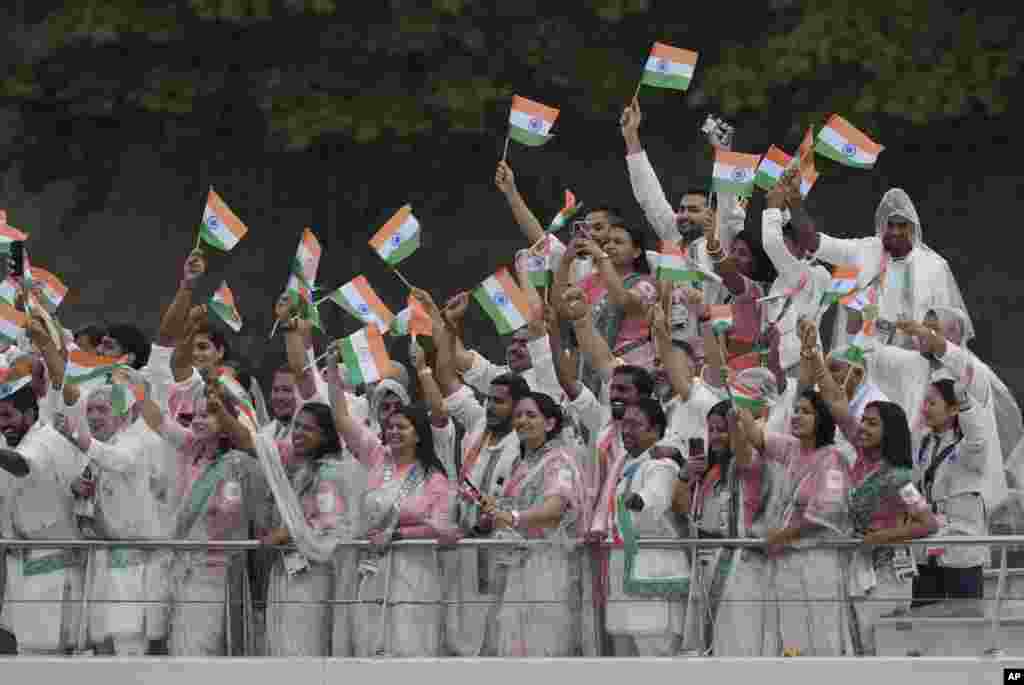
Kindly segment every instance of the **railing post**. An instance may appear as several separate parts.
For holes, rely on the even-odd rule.
[[[999,629],[1001,620],[1001,611],[1002,597],[1004,592],[1008,566],[1008,545],[1000,544],[1001,556],[1000,567],[993,607],[990,632],[990,646],[986,651],[986,655],[995,658],[1003,657],[1003,651],[1001,647],[1001,638]]]

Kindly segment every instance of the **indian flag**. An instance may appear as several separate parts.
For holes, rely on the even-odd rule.
[[[539,146],[549,141],[552,136],[550,130],[559,114],[559,110],[516,95],[512,101],[509,123],[509,136],[515,141],[528,146]]]
[[[824,299],[832,301],[839,301],[843,298],[851,294],[857,287],[857,282],[860,271],[860,267],[853,265],[837,265],[833,271],[830,283],[826,292],[824,295]]]
[[[364,276],[359,275],[327,296],[333,301],[365,324],[372,324],[383,330],[388,330],[395,316],[380,299]]]
[[[71,384],[78,384],[98,378],[104,378],[117,368],[124,368],[128,366],[125,358],[116,358],[97,355],[79,350],[71,350],[68,354],[68,359],[65,370],[65,381]]]
[[[757,350],[743,354],[737,355],[728,360],[727,365],[735,374],[748,369],[757,368],[762,367],[762,356],[761,352]]]
[[[815,150],[825,156],[847,166],[864,169],[871,169],[875,165],[878,155],[885,148],[873,141],[838,115],[832,115],[818,135]]]
[[[10,244],[14,242],[23,242],[27,240],[27,235],[8,225],[6,212],[0,209],[0,254],[10,252]]]
[[[551,267],[551,237],[545,236],[543,240],[544,242],[536,252],[528,254],[526,258],[526,269],[530,283],[536,288],[545,288],[550,286],[553,280],[553,275]]]
[[[239,312],[237,308],[233,294],[226,282],[224,280],[209,301],[209,308],[227,325],[237,334],[242,326],[242,320]]]
[[[563,207],[550,222],[548,229],[549,232],[556,232],[563,229],[568,223],[582,208],[582,203],[577,203],[576,197],[570,189],[565,189],[565,202]]]
[[[657,274],[657,279],[674,282],[699,282],[704,280],[704,273],[693,267],[688,257],[687,251],[681,249],[675,241],[662,241],[661,250],[658,257]]]
[[[114,383],[112,393],[112,409],[115,415],[122,416],[127,414],[136,403],[141,402],[145,399],[145,390],[143,386],[132,384]]]
[[[310,286],[299,276],[292,273],[289,278],[286,288],[286,293],[290,294],[294,299],[298,306],[300,319],[311,321],[318,329],[323,330],[319,315],[318,309],[312,298],[312,292]]]
[[[389,329],[389,333],[394,336],[412,335],[417,336],[432,336],[433,322],[418,300],[409,295],[407,307],[401,310],[394,318]]]
[[[776,185],[787,168],[791,165],[793,158],[779,148],[773,145],[761,160],[757,168],[754,182],[756,186],[766,191],[771,189]]]
[[[760,159],[758,155],[734,152],[727,150],[716,148],[713,170],[712,191],[721,193],[749,197],[752,193],[754,185],[755,171],[759,164]]]
[[[734,381],[730,387],[733,404],[736,409],[746,409],[755,415],[761,412],[765,406],[765,401],[758,390],[747,385]]]
[[[200,228],[200,236],[206,243],[222,251],[230,251],[247,233],[248,229],[211,187],[209,191],[202,224]]]
[[[302,276],[306,283],[311,285],[315,283],[317,272],[322,250],[319,241],[310,229],[306,228],[299,243],[293,264],[292,271]]]
[[[27,318],[25,314],[19,311],[12,306],[0,303],[0,342],[11,344],[15,344],[24,333],[27,322]]]
[[[529,314],[528,300],[511,276],[506,268],[503,268],[488,278],[473,291],[473,296],[494,322],[500,335],[511,333],[526,325]]]
[[[395,266],[410,255],[420,246],[420,225],[417,219],[412,214],[411,206],[407,204],[398,210],[380,230],[370,239],[369,244],[388,265]]]
[[[733,313],[731,305],[712,305],[710,308],[709,322],[715,335],[720,335],[726,332],[732,328],[734,323]]]
[[[351,335],[340,340],[340,350],[343,362],[348,369],[354,384],[365,384],[372,383],[393,374],[393,365],[387,353],[382,335],[376,326],[371,324]]]
[[[38,285],[40,294],[44,299],[50,310],[53,311],[61,304],[68,291],[67,287],[62,283],[58,277],[46,270],[38,267],[30,267],[33,283]]]
[[[648,57],[641,80],[641,84],[661,88],[665,88],[686,91],[689,86],[694,72],[699,53],[692,51],[675,47],[655,41]]]
[[[220,384],[232,398],[239,411],[239,421],[254,433],[258,431],[258,422],[255,407],[249,394],[240,383],[235,375],[234,370],[227,367],[221,367],[216,377]]]

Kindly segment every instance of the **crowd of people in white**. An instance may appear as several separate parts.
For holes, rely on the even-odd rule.
[[[502,160],[494,178],[529,246],[516,257],[518,281],[532,305],[528,324],[511,335],[503,364],[474,351],[462,325],[470,294],[457,292],[439,304],[425,289],[411,291],[430,319],[430,334],[409,339],[415,376],[402,367],[371,387],[352,386],[335,344],[316,357],[313,326],[287,294],[273,305],[287,360],[273,375],[268,400],[193,293],[208,268],[201,249],[188,255],[178,289],[152,342],[133,324],[85,326],[59,341],[43,316],[30,315],[23,339],[3,350],[8,373],[0,402],[0,537],[9,540],[125,540],[125,547],[71,550],[9,547],[4,552],[2,626],[16,638],[18,654],[64,654],[89,650],[118,654],[322,656],[739,656],[875,654],[874,623],[881,616],[949,600],[981,598],[989,548],[942,544],[950,536],[987,534],[990,514],[1018,484],[1013,453],[1024,432],[1017,402],[995,373],[968,349],[974,328],[948,263],[924,243],[921,219],[907,192],[892,188],[881,197],[870,236],[844,240],[820,233],[804,206],[795,169],[767,193],[758,229],[741,198],[694,188],[671,205],[640,142],[641,111],[635,101],[621,116],[627,168],[636,200],[658,239],[676,243],[700,277],[684,283],[657,278],[658,253],[647,250],[648,232],[614,208],[596,207],[577,218],[566,241],[542,227],[518,191],[511,167]],[[68,349],[128,360],[132,369],[69,384]],[[131,540],[263,541],[259,551],[132,549]],[[658,549],[637,545],[644,538],[763,539],[763,546]],[[828,298],[833,266],[858,265],[857,298],[836,304]],[[550,253],[552,280],[545,288],[530,282],[528,261]],[[258,411],[251,422],[224,379],[236,380]],[[520,547],[454,544],[465,539],[530,540]],[[822,543],[832,537],[863,537],[864,545],[851,551]],[[818,336],[828,305],[837,309],[832,335]],[[732,325],[717,325],[722,305],[730,306]],[[927,536],[929,546],[900,544]],[[414,538],[436,544],[393,545]]]

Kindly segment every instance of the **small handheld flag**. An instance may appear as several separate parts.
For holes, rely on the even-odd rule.
[[[743,197],[749,197],[752,193],[754,185],[755,173],[760,159],[758,155],[734,152],[716,147],[713,170],[712,190],[717,193],[736,195]]]
[[[674,47],[660,42],[655,42],[646,61],[641,79],[634,97],[638,94],[640,85],[647,85],[653,87],[685,91],[689,88],[698,58],[698,53],[693,51]]]
[[[242,319],[235,303],[235,299],[225,280],[210,299],[208,305],[209,309],[215,313],[223,322],[237,334],[242,326]]]
[[[559,114],[559,110],[517,95],[513,97],[510,113],[508,137],[523,145],[534,147],[543,145],[553,137],[550,131]]]
[[[473,296],[492,320],[493,320],[500,335],[511,333],[526,325],[529,317],[529,304],[526,296],[513,279],[506,268],[502,268],[496,273],[488,278],[473,291]]]
[[[414,252],[420,246],[420,224],[412,212],[411,206],[407,204],[398,210],[388,221],[369,241],[370,245],[384,261],[389,266],[394,267]]]
[[[563,207],[552,220],[549,225],[547,231],[553,233],[561,230],[567,226],[569,222],[583,207],[583,203],[577,203],[576,197],[571,190],[565,189],[565,202]]]
[[[433,323],[420,302],[410,295],[407,300],[407,307],[401,310],[393,319],[390,326],[389,333],[395,337],[408,335],[419,336],[432,336]]]
[[[327,297],[365,324],[373,324],[382,330],[388,330],[393,322],[394,315],[381,300],[365,277],[361,274],[331,293]]]
[[[197,242],[197,248],[200,240],[224,252],[231,251],[249,230],[211,187],[209,191]]]
[[[374,325],[370,325],[353,334],[338,341],[342,360],[349,371],[354,384],[365,384],[372,383],[394,374],[394,367],[387,353],[380,330]]]
[[[815,147],[815,151],[843,165],[863,169],[871,169],[875,165],[878,156],[884,148],[848,122],[839,115],[832,115],[818,135]]]

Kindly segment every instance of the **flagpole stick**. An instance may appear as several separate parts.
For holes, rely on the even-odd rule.
[[[268,339],[272,339],[274,336],[278,327],[280,320],[281,319],[275,319],[275,321],[273,325]]]
[[[501,160],[503,162],[507,160],[507,154],[509,146],[510,139],[510,135],[507,134],[505,139],[504,148]]]
[[[197,231],[197,234],[196,243],[193,251],[199,250],[201,241],[201,231]]]
[[[391,270],[411,291],[414,286],[406,279],[396,267],[392,266]]]
[[[641,88],[642,84],[642,77],[638,82],[632,99],[631,102],[637,100],[640,88]]]
[[[321,361],[327,357],[330,351],[325,351],[324,353],[314,359],[313,362],[304,367],[304,371],[308,370],[314,367],[317,363]]]

